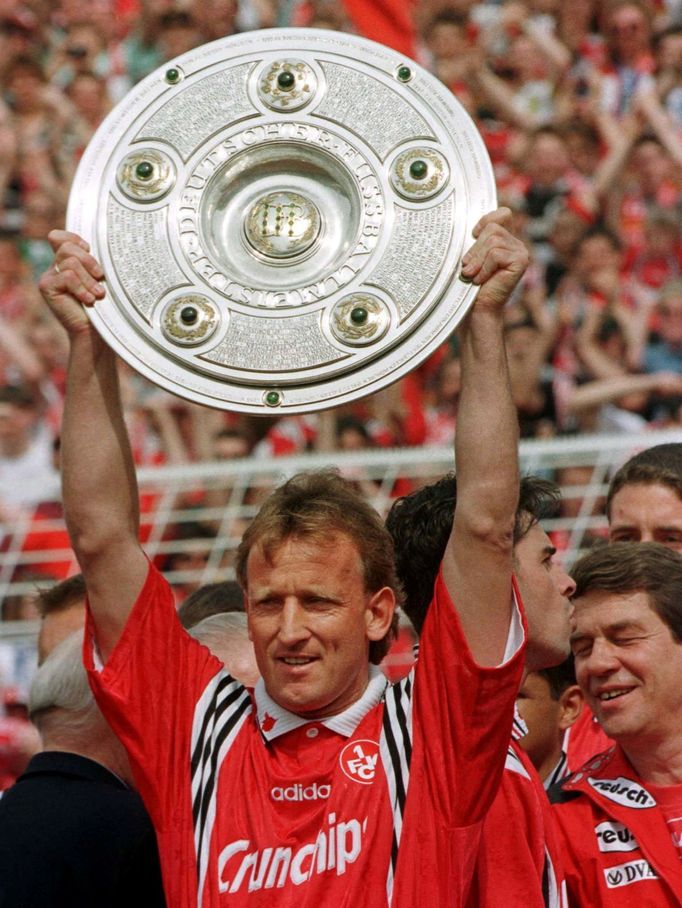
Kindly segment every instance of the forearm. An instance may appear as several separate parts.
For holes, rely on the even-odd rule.
[[[472,653],[479,664],[489,666],[501,664],[508,635],[511,612],[511,585],[513,528],[519,488],[517,454],[518,437],[516,412],[512,400],[502,336],[501,313],[473,310],[460,330],[462,379],[456,431],[455,450],[457,485],[457,501],[451,538],[443,565],[444,578],[455,603]]]
[[[475,72],[475,85],[498,114],[512,125],[524,130],[529,131],[539,125],[533,117],[518,108],[514,99],[514,93],[506,83],[488,68],[485,64]]]
[[[479,287],[475,303],[460,329],[461,381],[455,447],[457,478],[457,497],[453,525],[442,563],[443,578],[458,613],[474,659],[483,666],[499,665],[503,658],[511,614],[511,583],[514,521],[518,498],[518,435],[503,338],[503,310],[529,263],[528,249],[505,228],[511,220],[511,211],[503,208],[484,216],[473,229],[474,244],[462,258],[462,275]]]
[[[653,131],[678,166],[682,164],[682,149],[679,134],[667,113],[658,100],[654,91],[641,96],[638,106],[646,118]]]
[[[5,351],[8,359],[12,361],[21,374],[24,381],[30,384],[37,384],[43,378],[45,370],[33,349],[27,344],[21,334],[8,322],[0,316],[0,350]]]
[[[474,307],[459,331],[462,375],[462,386],[459,402],[455,443],[455,455],[458,484],[458,519],[465,517],[481,522],[503,536],[508,533],[513,522],[518,496],[518,427],[516,410],[512,398],[503,335],[503,318],[501,312],[479,311]]]
[[[578,414],[602,405],[616,401],[632,393],[649,393],[655,390],[658,379],[656,375],[643,374],[645,375],[625,375],[597,380],[575,388],[568,402],[568,408],[571,413]]]
[[[611,115],[601,112],[596,119],[597,126],[602,139],[606,142],[608,149],[607,154],[600,163],[593,176],[592,188],[597,196],[603,196],[610,191],[621,176],[637,134],[632,129],[623,131]]]
[[[115,355],[91,328],[72,336],[62,434],[62,475],[65,516],[73,546],[85,578],[102,654],[105,659],[116,641],[146,576],[147,561],[138,544],[139,521],[137,487],[132,455],[121,411]]]
[[[137,531],[137,490],[129,444],[121,411],[115,355],[92,329],[81,333],[73,339],[70,354],[62,435],[63,452],[62,463],[64,503],[67,511],[67,521],[75,543],[86,557],[94,545],[88,540],[125,534],[135,536]]]

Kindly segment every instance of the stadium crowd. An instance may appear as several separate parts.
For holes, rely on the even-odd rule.
[[[678,4],[617,0],[565,6],[556,0],[492,3],[434,0],[413,5],[312,0],[225,2],[0,0],[2,42],[0,305],[0,514],[7,548],[20,517],[32,523],[20,544],[42,551],[41,520],[58,524],[65,549],[72,545],[82,574],[67,559],[33,564],[44,591],[3,603],[3,619],[40,616],[39,661],[27,706],[7,703],[0,733],[0,905],[163,905],[182,908],[236,904],[581,908],[682,904],[680,672],[682,667],[682,443],[642,450],[612,477],[605,505],[609,528],[568,575],[556,555],[562,540],[546,534],[542,521],[561,507],[558,489],[546,476],[519,477],[518,439],[679,426],[682,421],[682,245],[680,235],[682,152],[682,10]],[[82,240],[63,230],[69,186],[84,146],[112,105],[147,72],[200,44],[237,30],[287,24],[355,31],[385,40],[433,70],[472,113],[490,151],[503,207],[480,220],[461,269],[480,288],[475,304],[454,337],[411,375],[367,401],[316,416],[260,421],[190,405],[154,388],[117,360],[82,311],[103,297],[103,271]],[[412,445],[454,446],[458,473],[418,489],[397,486],[387,521],[366,503],[367,481],[330,472],[299,475],[252,501],[256,512],[230,562],[239,584],[169,584],[162,574],[190,566],[196,540],[216,534],[209,523],[168,529],[178,543],[163,563],[150,562],[143,547],[154,496],[139,496],[134,466]],[[418,651],[392,687],[379,667],[396,636],[399,605],[412,623]],[[196,488],[181,502],[226,505],[214,489]],[[40,486],[61,471],[64,502],[47,500]]]
[[[532,264],[506,311],[506,341],[523,438],[589,431],[638,432],[650,426],[679,425],[682,390],[682,244],[680,234],[680,179],[682,156],[682,14],[675,0],[585,1],[569,5],[553,0],[474,3],[469,0],[426,0],[413,4],[369,4],[323,0],[115,0],[43,2],[39,0],[3,0],[0,12],[0,161],[0,483],[52,471],[64,397],[65,335],[38,303],[36,281],[51,259],[46,234],[63,223],[70,184],[84,147],[106,114],[134,83],[157,67],[200,44],[240,30],[290,24],[362,31],[396,44],[438,75],[473,116],[492,157],[501,202],[515,211],[515,230],[532,252]],[[363,403],[320,415],[267,420],[204,411],[160,393],[123,366],[127,416],[137,464],[407,445],[448,445],[454,435],[460,382],[459,350],[454,342],[441,348],[417,373]],[[2,506],[10,510],[17,503],[4,494]],[[371,17],[385,16],[383,33]]]
[[[680,177],[682,168],[682,13],[676,0],[586,1],[568,6],[556,0],[485,2],[431,0],[410,4],[317,0],[60,0],[3,0],[0,11],[0,418],[0,516],[6,549],[18,515],[28,519],[21,550],[68,547],[58,528],[62,509],[40,491],[57,470],[67,348],[64,332],[39,303],[36,283],[52,258],[46,234],[63,225],[70,185],[84,147],[107,113],[131,86],[158,66],[203,43],[240,30],[290,25],[354,31],[391,43],[436,73],[471,113],[493,159],[500,201],[514,211],[514,229],[531,251],[531,266],[507,307],[505,340],[522,437],[541,438],[580,432],[639,432],[651,427],[679,426],[682,419],[682,258]],[[121,364],[127,422],[137,466],[404,446],[450,445],[454,436],[460,390],[460,356],[455,339],[402,381],[362,402],[320,414],[264,419],[213,411],[173,398]],[[62,578],[72,567],[69,559],[28,562],[18,574]],[[4,617],[20,616],[23,604],[9,604]],[[169,526],[168,537],[188,530]]]

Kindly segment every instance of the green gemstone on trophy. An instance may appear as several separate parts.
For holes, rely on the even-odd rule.
[[[195,324],[199,316],[198,310],[193,306],[184,306],[180,313],[180,318],[183,323],[184,324],[189,326]]]
[[[272,391],[267,392],[265,399],[268,406],[277,406],[281,400],[281,396],[279,392],[275,390],[270,390]]]
[[[397,75],[398,79],[402,82],[408,82],[412,77],[412,70],[407,65],[403,65],[398,68]]]
[[[428,166],[425,160],[417,159],[412,162],[409,169],[410,175],[414,180],[423,180],[426,176],[428,172]]]
[[[284,91],[289,91],[294,87],[296,79],[295,74],[289,70],[282,70],[277,77],[277,83],[279,88]]]
[[[152,176],[154,172],[154,167],[152,163],[148,161],[142,161],[135,167],[135,173],[138,179],[143,180],[149,180]]]
[[[180,71],[176,68],[172,67],[167,70],[165,76],[167,82],[173,84],[179,81],[180,77]]]
[[[369,314],[367,309],[361,306],[355,306],[350,313],[350,319],[352,323],[359,326],[365,324],[368,318]]]

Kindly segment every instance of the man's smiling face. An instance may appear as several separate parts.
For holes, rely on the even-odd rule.
[[[648,742],[654,745],[680,737],[680,716],[682,712],[682,644],[675,640],[669,627],[650,606],[648,594],[640,591],[621,593],[594,590],[574,599],[574,629],[571,637],[577,680],[584,692],[587,701],[606,733],[624,745],[633,740],[640,746]]]
[[[322,541],[291,536],[269,554],[256,544],[250,552],[247,564],[247,610],[250,634],[259,668],[269,695],[282,707],[307,718],[319,718],[338,714],[347,708],[363,694],[369,679],[369,643],[383,638],[389,629],[395,604],[394,593],[387,586],[373,594],[365,589],[363,566],[358,549],[347,534],[339,532]]]

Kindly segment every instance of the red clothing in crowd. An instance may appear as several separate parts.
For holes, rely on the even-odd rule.
[[[25,768],[31,755],[26,748],[26,732],[30,725],[27,720],[8,716],[0,716],[0,791],[4,791],[14,784]]]

